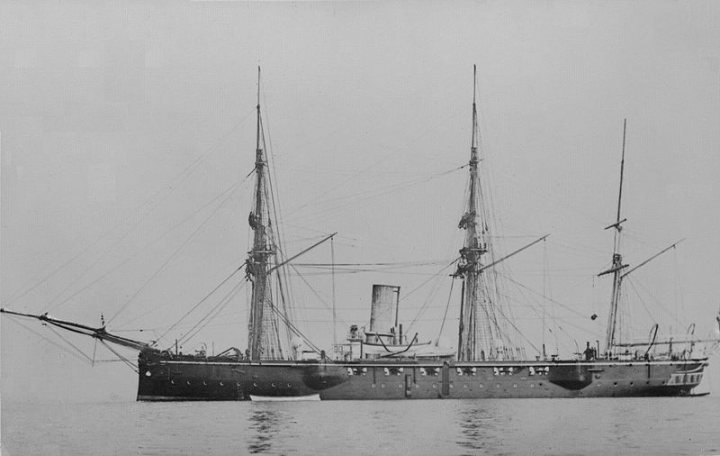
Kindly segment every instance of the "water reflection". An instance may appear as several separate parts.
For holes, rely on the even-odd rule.
[[[459,410],[456,416],[460,430],[459,439],[456,443],[462,448],[473,450],[469,453],[474,455],[479,453],[494,454],[502,454],[501,449],[502,442],[499,437],[502,433],[497,420],[502,419],[491,411],[493,410],[481,406],[481,402],[472,401],[465,404],[467,408]]]
[[[249,428],[253,432],[248,441],[248,449],[251,454],[266,453],[271,449],[272,443],[278,433],[279,414],[277,410],[260,406],[261,408],[252,407],[249,420],[250,424]]]
[[[7,404],[3,399],[2,418],[3,454],[20,455],[47,454],[109,456],[130,454],[159,456],[253,454],[306,456],[343,454],[390,455],[489,455],[504,454],[525,455],[605,455],[625,454],[653,456],[659,454],[707,455],[720,453],[716,428],[720,418],[720,407],[717,399],[667,398],[601,399],[561,399],[386,401],[256,403],[252,402],[202,403],[158,403]]]

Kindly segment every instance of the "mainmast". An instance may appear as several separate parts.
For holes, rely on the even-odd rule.
[[[481,286],[481,256],[487,252],[487,243],[483,240],[486,234],[486,228],[479,223],[480,208],[480,183],[478,173],[478,129],[476,99],[476,66],[474,65],[473,83],[472,126],[471,153],[469,164],[470,176],[466,211],[459,223],[459,228],[466,230],[464,245],[460,252],[461,258],[455,275],[463,278],[463,289],[459,330],[458,353],[458,361],[473,361],[479,358],[494,357],[493,349],[494,341],[493,335],[478,326],[479,317],[489,318],[490,311],[487,305],[486,287]],[[481,305],[485,311],[482,316],[478,315]],[[482,350],[481,345],[489,351]]]
[[[620,179],[617,209],[616,222],[606,227],[605,229],[615,228],[613,255],[611,268],[599,274],[599,276],[611,273],[613,274],[613,284],[610,310],[608,320],[606,339],[606,353],[610,354],[615,343],[618,324],[618,306],[621,295],[622,281],[623,275],[622,270],[629,265],[623,264],[620,249],[622,225],[627,219],[621,219],[621,211],[622,193],[624,173],[624,162],[626,139],[626,129],[627,119],[624,119],[623,126],[622,157],[621,155]]]
[[[263,148],[263,135],[260,105],[260,67],[258,67],[258,96],[256,110],[257,116],[256,141],[254,209],[249,215],[249,225],[254,230],[253,247],[246,262],[248,278],[252,281],[252,296],[248,332],[248,349],[252,360],[282,358],[277,316],[272,302],[270,272],[271,265],[270,261],[275,253],[275,247],[272,241],[272,229],[269,204],[270,202],[266,160]]]

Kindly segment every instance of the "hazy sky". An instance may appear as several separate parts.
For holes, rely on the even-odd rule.
[[[432,262],[429,266],[337,275],[338,334],[351,323],[367,324],[372,283],[402,286],[401,318],[427,339],[436,338],[450,290],[449,270],[432,277],[456,256],[463,240],[456,224],[462,214],[466,169],[457,170],[469,160],[473,63],[478,65],[478,96],[484,177],[491,185],[499,252],[508,252],[548,232],[549,241],[507,262],[501,271],[527,288],[508,282],[506,294],[521,329],[536,346],[543,341],[566,356],[586,341],[604,338],[610,281],[594,277],[611,262],[612,234],[601,228],[614,222],[623,118],[628,118],[624,216],[628,217],[623,252],[634,265],[681,238],[679,247],[637,272],[627,295],[635,337],[643,340],[656,320],[664,334],[681,333],[694,321],[699,335],[710,333],[719,306],[720,234],[720,4],[711,1],[545,2],[134,2],[5,2],[0,8],[0,126],[2,178],[1,305],[99,325],[101,312],[119,334],[144,340],[156,338],[244,260],[249,244],[247,221],[251,194],[257,65],[263,65],[262,97],[289,255],[300,250],[325,234],[338,231],[334,257],[339,263]],[[62,345],[64,341],[35,322],[24,322],[35,334],[2,316],[2,398],[23,399],[133,399],[137,375],[119,363],[90,366],[40,337]],[[326,271],[299,267],[314,291],[298,279],[293,284],[300,326],[325,348],[331,343],[331,281]],[[246,346],[246,290],[185,348]],[[220,296],[164,338],[163,346],[185,333]],[[456,288],[443,338],[454,342],[458,309]],[[329,244],[304,257],[302,262],[329,263]],[[92,357],[94,343],[70,336],[68,340]],[[718,358],[707,382],[720,392]],[[97,347],[97,359],[112,358],[105,348]],[[536,293],[550,296],[562,306],[538,299]]]

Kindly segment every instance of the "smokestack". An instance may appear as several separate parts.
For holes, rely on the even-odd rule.
[[[397,327],[400,286],[380,285],[373,285],[372,302],[369,333],[385,333],[389,334],[393,328]]]

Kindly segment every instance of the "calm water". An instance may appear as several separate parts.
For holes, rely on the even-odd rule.
[[[519,399],[460,401],[454,400],[363,402],[227,403],[108,403],[32,405],[4,403],[2,409],[2,455],[235,455],[258,454],[281,455],[442,455],[515,454],[590,455],[641,454],[703,455],[720,454],[720,397],[606,399]]]

